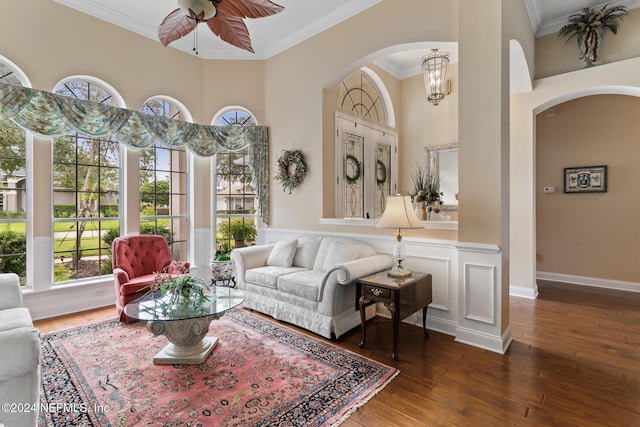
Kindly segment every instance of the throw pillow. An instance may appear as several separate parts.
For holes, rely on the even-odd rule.
[[[298,242],[296,238],[292,240],[280,241],[275,244],[267,260],[267,266],[291,267],[295,255]]]
[[[315,236],[304,236],[298,238],[298,243],[293,262],[293,266],[308,268],[310,269],[314,267],[314,264],[322,238]]]
[[[373,255],[376,253],[372,248],[365,244],[348,239],[333,239],[330,246],[321,270],[325,272],[332,268],[335,265],[361,258]]]

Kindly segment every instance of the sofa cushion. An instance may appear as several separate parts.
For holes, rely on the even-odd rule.
[[[375,251],[370,246],[353,240],[345,239],[334,239],[324,238],[318,251],[318,255],[314,264],[314,270],[325,272],[329,270],[336,265],[364,257],[375,255]]]
[[[277,285],[277,289],[282,292],[294,295],[313,301],[319,301],[319,291],[324,274],[322,272],[315,270],[305,270],[294,273],[284,275],[278,278]]]
[[[293,262],[297,247],[298,243],[297,238],[292,240],[278,241],[270,253],[266,265],[270,266],[291,267]]]
[[[0,332],[24,327],[29,327],[33,326],[31,317],[28,309],[24,307],[18,307],[2,310],[0,310]]]
[[[295,267],[266,266],[267,267],[260,267],[247,270],[245,274],[245,281],[258,285],[274,289],[277,289],[277,281],[280,276],[300,271],[305,269]]]
[[[297,239],[298,241],[297,247],[293,261],[293,266],[304,267],[304,268],[313,269],[315,261],[322,238],[315,236],[305,236]]]

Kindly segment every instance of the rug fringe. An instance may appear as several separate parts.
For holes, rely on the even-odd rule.
[[[381,391],[396,377],[400,374],[400,370],[396,368],[396,372],[381,385],[374,390],[367,398],[359,402],[332,424],[331,423],[330,427],[336,427],[343,423],[355,412]]]

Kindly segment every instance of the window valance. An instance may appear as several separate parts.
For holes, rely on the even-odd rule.
[[[64,96],[53,93],[6,83],[0,82],[0,119],[11,120],[20,126],[36,134],[47,137],[58,137],[73,131],[90,136],[106,138],[112,137],[129,148],[143,149],[151,146],[157,142],[169,147],[184,146],[197,156],[208,157],[224,151],[236,151],[249,146],[250,165],[254,172],[254,184],[260,207],[260,217],[264,223],[268,225],[268,134],[266,126],[210,126],[190,123],[159,116],[153,116],[136,111]]]

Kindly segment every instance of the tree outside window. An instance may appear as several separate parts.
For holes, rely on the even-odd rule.
[[[23,285],[26,281],[26,200],[27,195],[26,180],[26,161],[25,132],[10,121],[1,120],[0,125],[0,273],[6,273],[10,272],[18,274]]]
[[[159,234],[164,236],[170,244],[174,259],[187,259],[187,187],[188,179],[186,150],[182,147],[166,147],[159,143],[140,152],[140,234]],[[184,115],[174,103],[161,98],[153,98],[144,103],[141,109],[143,113],[185,121]]]
[[[111,250],[110,244],[103,238],[112,230],[120,230],[120,196],[119,192],[120,174],[120,148],[117,140],[89,137],[74,132],[69,135],[54,139],[53,146],[54,224],[54,281],[58,282],[96,277],[110,272]],[[113,96],[98,84],[83,80],[73,80],[62,85],[55,91],[63,95],[113,105]]]

